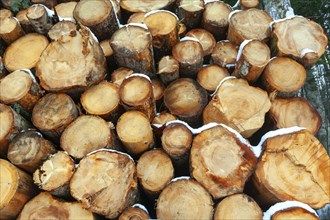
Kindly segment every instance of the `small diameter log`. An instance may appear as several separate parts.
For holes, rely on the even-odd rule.
[[[321,208],[330,202],[330,159],[324,147],[313,135],[306,130],[290,129],[275,131],[262,143],[263,149],[263,154],[257,166],[256,171],[252,178],[253,185],[257,192],[254,197],[262,207],[267,207],[281,201],[294,200],[305,203],[315,209]]]
[[[175,166],[178,167],[183,166],[181,165],[186,165],[189,159],[190,152],[193,136],[192,132],[184,125],[180,123],[172,123],[168,125],[167,125],[163,131],[161,138],[161,141],[162,147],[172,160]]]
[[[162,82],[166,85],[167,85],[173,81],[174,81],[179,78],[179,64],[177,60],[172,56],[165,56],[161,58],[158,64],[158,69],[157,74],[159,74],[159,76]]]
[[[33,107],[43,94],[43,93],[40,87],[32,73],[28,70],[17,70],[7,75],[7,76],[0,80],[0,101],[5,104],[19,104],[24,110],[28,112],[32,112]]]
[[[137,156],[141,154],[152,147],[154,143],[154,139],[152,129],[150,124],[149,119],[145,114],[139,111],[128,111],[121,115],[117,123],[116,129],[118,136],[120,140],[123,144],[125,149],[132,155]]]
[[[197,82],[209,93],[214,93],[218,85],[221,81],[223,79],[228,76],[229,76],[229,74],[226,68],[213,64],[214,65],[209,65],[204,67],[200,69],[197,75]]]
[[[28,202],[24,207],[17,220],[36,219],[76,219],[93,220],[97,220],[93,213],[84,209],[80,203],[76,202],[66,202],[58,199],[54,197],[50,194],[46,192],[41,192],[41,193]]]
[[[103,150],[90,154],[82,159],[70,182],[70,191],[72,196],[77,200],[82,203],[82,207],[93,212],[104,216],[108,218],[116,218],[128,207],[136,203],[138,196],[136,169],[133,159],[126,154],[104,150]]]
[[[188,77],[195,78],[197,73],[202,66],[203,64],[203,60],[204,54],[203,49],[200,43],[196,40],[185,40],[178,43],[173,47],[172,52],[173,57],[179,62],[179,67],[180,75],[184,77]]]
[[[178,177],[180,178],[175,179],[169,184],[165,188],[160,195],[157,201],[156,213],[158,219],[212,219],[213,213],[213,203],[212,198],[208,192],[196,181],[190,178],[182,178]]]
[[[26,203],[34,196],[36,192],[36,188],[33,182],[31,177],[26,173],[22,171],[6,160],[0,159],[0,196],[1,194],[0,201],[0,213],[1,219],[15,219],[20,212],[23,208]]]
[[[180,21],[179,20],[179,24],[177,25],[179,25],[179,29],[178,33],[180,38],[183,38],[185,35],[187,31],[187,28],[185,24]]]
[[[50,9],[53,9],[57,4],[57,0],[30,0],[32,4],[41,4],[45,6]]]
[[[119,94],[122,106],[127,110],[137,110],[142,112],[149,118],[150,122],[154,117],[156,113],[156,108],[152,84],[150,80],[142,75],[134,75],[134,74],[124,79],[121,85],[119,90]]]
[[[148,28],[152,36],[152,41],[154,52],[155,60],[159,60],[162,57],[166,55],[171,55],[172,47],[179,42],[178,29],[178,19],[176,15],[171,12],[163,10],[158,11],[152,11],[146,14],[143,22]]]
[[[220,202],[218,204],[215,209],[214,218],[214,220],[229,219],[245,220],[247,219],[262,220],[263,218],[263,213],[260,207],[259,206],[252,198],[245,194],[236,194],[227,197]]]
[[[27,9],[23,9],[19,11],[16,15],[16,17],[19,22],[25,33],[30,33],[35,32],[33,26],[32,27],[31,23],[27,17]]]
[[[27,131],[18,134],[11,142],[9,145],[7,156],[11,163],[24,170],[30,173],[32,173],[39,168],[49,155],[55,153],[56,151],[55,145],[49,141],[43,138],[43,137],[39,132],[35,131]]]
[[[257,162],[257,158],[252,150],[251,145],[247,144],[247,141],[239,135],[229,130],[223,126],[219,125],[203,131],[194,138],[191,150],[190,161],[191,175],[208,190],[215,200],[230,195],[237,193],[241,193],[243,191],[245,183],[253,172],[254,169]]]
[[[208,96],[207,93],[195,80],[187,78],[180,78],[169,85],[166,89],[164,93],[164,102],[166,106],[169,110],[171,114],[178,116],[178,118],[191,124],[197,124],[199,121],[203,110],[207,104],[208,100]]]
[[[257,8],[259,4],[259,0],[239,0],[239,4],[242,9],[244,9]]]
[[[270,110],[271,103],[266,92],[261,89],[249,85],[247,81],[243,79],[227,78],[221,84],[212,100],[203,112],[203,116],[204,124],[207,124],[211,122],[223,123],[239,132],[243,137],[248,138],[252,136],[255,132],[261,128],[264,123],[265,114]]]
[[[304,84],[306,80],[306,71],[304,67],[293,59],[282,57],[278,57],[271,60],[266,67],[262,75],[262,82],[265,89],[268,93],[274,93],[280,97],[291,97],[295,95],[300,89]]]
[[[105,57],[107,57],[107,58],[112,56],[113,55],[113,51],[110,45],[110,41],[111,40],[107,39],[100,42],[100,47],[101,47]]]
[[[304,127],[310,132],[315,135],[319,130],[322,123],[322,119],[320,115],[317,111],[306,99],[299,97],[292,98],[285,99],[277,98],[272,100],[272,104],[269,113],[268,111],[268,116],[273,124],[275,128],[286,128],[295,126]]]
[[[83,107],[88,114],[95,115],[99,116],[108,121],[112,121],[113,122],[117,120],[119,116],[120,112],[120,105],[119,86],[113,83],[107,82],[104,81],[87,89],[82,95],[80,101]]]
[[[157,138],[162,136],[162,133],[165,128],[166,123],[172,121],[177,120],[177,117],[172,114],[165,111],[162,112],[159,113],[158,112],[152,122],[152,126],[153,130],[154,133]]]
[[[14,16],[12,11],[4,8],[1,8],[0,11],[0,21],[4,20],[8,18],[12,18]]]
[[[177,1],[177,9],[176,13],[178,16],[180,21],[185,24],[185,25],[188,30],[199,27],[200,25],[204,9],[204,1],[202,0],[181,0]]]
[[[152,79],[151,82],[152,82],[152,86],[153,90],[154,98],[156,105],[156,109],[160,108],[162,105],[163,101],[163,97],[165,89],[165,87],[163,83],[160,80],[156,79]]]
[[[146,12],[136,12],[132,14],[129,18],[127,22],[127,24],[134,23],[138,23],[142,24],[144,23],[144,19]]]
[[[111,75],[111,80],[113,83],[118,85],[119,86],[120,86],[125,78],[133,74],[134,72],[133,70],[123,67],[121,67],[113,71],[113,73]]]
[[[41,55],[49,43],[47,38],[42,35],[34,33],[30,33],[21,37],[10,45],[6,50],[4,54],[4,65],[8,71],[13,71],[21,69],[31,69],[35,67],[38,62]]]
[[[119,217],[118,220],[129,220],[133,219],[146,220],[150,219],[149,213],[148,212],[145,208],[145,207],[139,204],[136,204],[124,210]]]
[[[52,194],[61,197],[66,197],[70,195],[69,190],[69,183],[75,170],[75,165],[73,160],[65,151],[59,151],[55,154],[50,156],[33,174],[33,179],[35,184],[42,190],[48,191]]]
[[[113,34],[119,27],[114,8],[113,7],[111,1],[107,0],[83,0],[79,1],[74,10],[73,15],[76,21],[80,23],[85,26],[89,27],[98,39],[100,41],[110,38]]]
[[[294,17],[283,21],[275,22],[272,26],[272,43],[274,51],[276,56],[288,56],[293,58],[297,60],[301,63],[306,67],[309,67],[316,63],[323,54],[328,44],[328,39],[323,29],[320,25],[315,22],[303,17]]]
[[[237,63],[234,71],[232,75],[237,77],[246,79],[250,84],[255,83],[261,74],[268,63],[271,57],[271,53],[269,48],[266,44],[261,41],[253,40],[248,42],[246,41],[241,44],[240,50],[237,59]]]
[[[101,118],[97,116],[88,115],[84,115],[79,117],[75,120],[64,130],[60,140],[60,145],[62,149],[75,158],[80,159],[90,152],[103,148],[114,148],[114,135],[111,129],[112,124],[107,123],[106,121]]]
[[[56,143],[58,143],[59,138],[65,128],[74,120],[78,117],[79,113],[77,107],[72,99],[68,95],[60,93],[49,93],[40,99],[36,104],[32,112],[32,123],[46,136]]]
[[[253,39],[262,41],[266,42],[269,40],[271,33],[270,26],[272,19],[268,13],[264,11],[259,9],[252,8],[247,10],[235,12],[229,18],[229,23],[228,34],[227,39],[232,42],[238,45],[242,43],[244,40],[248,40]]]
[[[34,29],[37,33],[46,35],[48,32],[55,23],[55,21],[52,14],[50,13],[51,11],[43,5],[39,4],[33,4],[27,9],[27,13],[26,15]]]
[[[74,1],[71,1],[67,2],[61,3],[55,6],[54,9],[55,12],[58,17],[63,18],[70,19],[74,19],[74,17],[73,12],[77,4],[78,3]]]
[[[172,164],[171,160],[167,154],[163,150],[159,149],[154,149],[144,153],[139,159],[137,163],[137,174],[138,180],[141,186],[145,193],[153,198],[157,198],[161,192],[171,180],[174,176],[174,168]]]
[[[0,122],[1,120],[0,127],[0,157],[5,158],[6,158],[7,155],[8,145],[12,140],[19,132],[24,131],[28,129],[33,127],[29,122],[20,115],[17,113],[10,107],[6,105],[0,103]]]
[[[79,95],[81,91],[86,89],[86,87],[101,81],[105,78],[106,72],[106,60],[101,48],[94,38],[89,30],[82,26],[78,27],[72,29],[72,22],[67,21],[63,21],[56,24],[49,32],[58,33],[56,40],[51,42],[42,54],[36,68],[36,74],[40,80],[41,86],[48,91],[57,91],[70,92],[74,96]]]
[[[216,44],[216,41],[213,35],[208,31],[204,29],[192,29],[185,35],[188,37],[196,38],[199,42],[201,45],[203,50],[204,62],[209,60],[211,54]]]
[[[204,10],[201,25],[204,29],[212,33],[216,39],[217,41],[225,39],[226,37],[227,32],[229,24],[228,19],[229,15],[232,11],[232,9],[229,5],[224,2],[220,1],[213,1],[206,4],[205,3]]]
[[[16,18],[10,17],[8,18],[0,19],[0,38],[2,38],[5,42],[8,46],[9,45],[25,34],[19,22]]]
[[[152,37],[149,31],[143,27],[139,26],[135,24],[130,24],[124,26],[115,32],[110,40],[110,44],[114,52],[114,56],[116,61],[119,66],[129,68],[138,73],[142,73],[152,77],[155,71],[153,54],[152,43]]]
[[[211,63],[217,64],[218,65],[222,67],[226,67],[231,73],[234,70],[238,53],[239,47],[233,43],[229,41],[219,41],[214,48],[211,55]]]

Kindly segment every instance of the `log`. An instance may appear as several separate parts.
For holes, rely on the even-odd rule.
[[[286,56],[291,57],[303,64],[306,67],[310,67],[317,62],[322,55],[323,55],[328,44],[328,39],[323,29],[320,25],[315,22],[303,17],[298,16],[292,18],[277,22],[272,24],[272,44],[275,56]]]
[[[58,144],[59,142],[59,138],[66,127],[74,120],[78,117],[79,113],[78,109],[73,100],[68,95],[61,93],[49,93],[40,99],[36,104],[32,112],[32,121],[33,125],[39,129],[45,136],[49,138],[53,141]]]
[[[104,81],[96,85],[90,87],[81,95],[80,101],[83,107],[88,114],[95,115],[102,117],[104,120],[109,121],[116,122],[120,114],[120,110],[121,110],[120,106],[119,85],[109,82]]]
[[[66,152],[62,151],[58,151],[57,153],[50,156],[33,174],[33,179],[35,184],[42,190],[50,192],[53,195],[61,197],[66,197],[70,196],[69,183],[75,170],[75,165],[73,160]]]
[[[0,11],[0,21],[10,18],[12,18],[14,16],[12,11],[4,8],[1,8]]]
[[[28,112],[32,112],[33,107],[43,94],[43,93],[33,74],[28,70],[16,70],[0,80],[0,101],[5,104],[17,104],[21,106],[24,110]]]
[[[73,15],[76,21],[83,25],[88,27],[95,35],[98,39],[100,41],[110,38],[119,27],[119,24],[116,17],[116,13],[110,0],[83,0],[78,2],[73,12]]]
[[[89,30],[82,26],[71,30],[72,22],[67,21],[63,21],[56,24],[51,31],[59,34],[58,35],[57,40],[51,42],[43,52],[36,68],[36,74],[40,80],[40,84],[45,90],[55,92],[69,92],[73,96],[79,96],[80,93],[88,87],[103,80],[106,74],[106,60],[101,48],[94,38]],[[72,31],[67,32],[67,28]]]
[[[7,157],[10,162],[20,168],[28,172],[28,173],[32,173],[39,168],[49,155],[55,153],[56,151],[55,145],[49,141],[43,138],[40,132],[34,131],[26,131],[16,135],[9,145],[8,150]]]
[[[151,82],[152,82],[152,86],[153,90],[154,98],[156,106],[156,109],[158,109],[162,106],[163,102],[163,96],[165,89],[165,87],[163,83],[158,79],[152,79]]]
[[[179,0],[178,2],[177,0],[177,5],[176,14],[177,14],[180,21],[186,26],[187,30],[188,30],[199,27],[203,13],[204,9],[204,1],[202,0]]]
[[[268,93],[272,93],[279,97],[292,97],[301,89],[304,84],[306,80],[306,71],[304,67],[293,59],[284,57],[278,57],[271,60],[266,67],[262,75],[262,82],[263,86]]]
[[[110,39],[107,39],[100,42],[100,47],[101,47],[105,57],[107,58],[112,56],[113,55],[113,51],[110,45]]]
[[[178,29],[178,17],[170,11],[162,10],[157,11],[152,11],[146,14],[143,22],[148,28],[152,36],[152,41],[154,52],[154,57],[157,62],[161,58],[166,55],[171,55],[172,47],[179,42]]]
[[[178,33],[180,38],[183,38],[185,35],[187,31],[187,27],[186,26],[183,22],[179,21],[179,25],[178,23],[179,27],[179,29]]]
[[[29,122],[20,115],[17,113],[10,107],[6,105],[0,103],[0,117],[1,121],[0,126],[0,157],[5,158],[6,158],[9,144],[16,135],[17,134],[22,131],[26,130],[33,127]]]
[[[0,19],[0,37],[4,40],[7,45],[9,45],[25,34],[19,22],[16,18],[10,17],[8,18]]]
[[[77,2],[73,1],[68,1],[70,2],[65,2],[58,4],[54,7],[54,10],[57,16],[63,19],[65,18],[68,19],[74,19],[74,17],[73,12],[77,4]]]
[[[238,45],[242,43],[245,40],[258,40],[266,42],[270,39],[271,33],[270,26],[272,19],[268,13],[264,11],[259,9],[252,8],[247,10],[241,11],[234,13],[230,16],[229,21],[228,34],[227,39],[232,42]]]
[[[242,9],[244,9],[257,8],[260,2],[258,1],[260,0],[239,0],[239,4]]]
[[[27,9],[23,9],[19,11],[16,15],[16,17],[19,22],[25,33],[30,33],[35,32],[33,27],[31,23],[27,17]]]
[[[67,152],[71,156],[78,159],[82,158],[91,152],[103,148],[109,148],[114,149],[114,135],[110,128],[114,125],[112,123],[108,123],[100,117],[91,115],[82,115],[73,121],[70,125],[66,127],[61,136],[60,140],[60,144],[61,148]]]
[[[245,194],[241,193],[242,194],[238,194],[232,195],[227,197],[217,204],[216,208],[215,209],[214,218],[215,220],[226,219],[249,219],[262,220],[263,218],[263,213],[261,209],[257,203],[249,196]]]
[[[76,24],[70,21],[62,21],[55,24],[48,33],[49,38],[53,41],[63,40],[75,35],[76,28]]]
[[[133,74],[134,72],[133,70],[123,67],[121,67],[113,71],[113,73],[111,75],[111,80],[113,83],[118,85],[119,86],[120,86],[125,78]]]
[[[165,89],[164,96],[164,104],[169,110],[171,114],[178,116],[178,118],[191,124],[198,124],[203,110],[207,104],[208,100],[207,93],[195,80],[187,78],[180,78],[173,82]]]
[[[190,161],[191,175],[210,192],[214,199],[222,198],[234,194],[243,192],[245,183],[253,172],[257,162],[257,158],[248,142],[238,134],[221,125],[217,125],[217,126],[204,130],[194,138],[191,150]]]
[[[248,42],[246,41],[241,44],[239,52],[237,59],[237,63],[234,71],[232,75],[237,77],[246,79],[250,84],[254,83],[258,80],[264,69],[268,63],[271,57],[269,46],[261,41],[257,40],[253,40]]]
[[[76,219],[95,220],[97,219],[95,215],[91,212],[84,209],[80,203],[76,202],[66,202],[58,199],[54,197],[50,194],[46,192],[42,192],[36,196],[25,205],[23,209],[18,218],[18,220],[31,219]]]
[[[211,65],[207,65],[200,69],[197,75],[197,82],[209,93],[214,93],[218,85],[221,81],[223,79],[228,76],[229,76],[229,74],[226,68],[213,64]]]
[[[137,163],[137,177],[140,184],[145,193],[152,198],[157,198],[161,192],[171,180],[174,176],[174,168],[172,164],[171,160],[167,154],[163,150],[159,149],[153,149],[142,154]]]
[[[50,9],[54,9],[54,8],[57,4],[57,0],[30,0],[32,4],[41,4],[45,6]]]
[[[26,173],[22,171],[6,160],[0,159],[0,169],[1,173],[0,178],[0,192],[1,196],[0,203],[0,213],[1,219],[15,219],[20,212],[23,208],[26,203],[34,196],[36,192],[36,188],[33,182],[31,177]]]
[[[321,208],[330,202],[330,184],[328,180],[330,179],[330,158],[321,143],[310,133],[307,130],[291,129],[281,130],[272,133],[262,144],[263,148],[263,154],[257,166],[256,171],[252,177],[252,182],[257,192],[254,197],[262,207],[267,207],[281,201],[294,200],[305,203],[315,209]]]
[[[127,24],[134,23],[138,23],[142,24],[144,23],[144,19],[146,12],[136,12],[132,14],[128,19]]]
[[[118,219],[118,220],[122,220],[139,219],[150,219],[149,213],[148,212],[145,208],[145,207],[139,204],[132,205],[134,206],[129,207],[122,212]]]
[[[46,35],[48,32],[56,22],[55,21],[55,17],[53,17],[53,15],[47,7],[41,4],[33,4],[27,9],[27,13],[26,15],[34,29],[37,33],[41,34]]]
[[[169,184],[165,188],[160,195],[157,201],[156,212],[158,219],[212,219],[213,213],[213,202],[211,197],[209,193],[199,183],[189,177],[180,179],[180,178],[175,179]]]
[[[172,54],[175,59],[179,62],[179,68],[180,74],[182,77],[186,77],[195,78],[197,73],[202,66],[203,64],[203,49],[200,43],[196,40],[189,39],[189,40],[182,41],[176,44],[172,49]]]
[[[166,85],[167,85],[179,78],[179,64],[177,60],[172,56],[165,56],[161,58],[158,64],[158,69],[157,74],[159,74],[159,76],[162,82]]]
[[[166,122],[167,123],[171,121],[177,120],[177,117],[174,115],[166,111],[162,111],[162,112],[156,114],[155,118],[153,119],[152,124],[153,131],[155,135],[155,137],[161,137],[162,135],[162,133],[166,126]]]
[[[136,170],[134,162],[128,155],[119,152],[115,152],[104,150],[103,150],[90,154],[81,160],[77,169],[70,182],[70,191],[72,196],[77,200],[82,203],[82,207],[95,213],[102,215],[108,218],[116,218],[128,207],[132,205],[137,201],[138,197]]]
[[[34,33],[30,33],[23,36],[11,44],[6,48],[4,55],[4,64],[7,70],[12,72],[13,71],[21,69],[31,69],[35,67],[38,62],[41,55],[49,43],[47,38],[42,35]]]
[[[152,129],[150,125],[149,118],[143,113],[139,111],[128,111],[121,115],[117,123],[116,129],[118,136],[120,140],[123,144],[125,149],[131,154],[135,156],[139,156],[145,151],[151,148],[154,144],[154,139]]]
[[[143,112],[149,119],[151,122],[154,117],[156,113],[156,106],[153,91],[153,86],[151,81],[143,75],[138,75],[134,74],[124,79],[119,89],[119,93],[121,104],[126,111],[131,110],[135,110]]]
[[[265,114],[269,111],[271,104],[267,94],[264,90],[249,85],[247,81],[243,79],[227,78],[221,85],[218,89],[212,100],[203,112],[203,120],[205,125],[211,122],[222,123],[238,131],[243,137],[248,138],[252,136],[255,132],[261,128],[264,123]]]
[[[204,9],[201,25],[204,29],[212,33],[216,39],[217,41],[225,39],[226,37],[229,24],[228,19],[229,15],[232,11],[232,8],[227,4],[221,1],[212,1],[205,4]]]
[[[119,67],[125,67],[131,69],[135,72],[145,74],[152,78],[154,75],[155,70],[154,63],[152,44],[152,37],[149,31],[143,27],[139,26],[135,24],[130,24],[122,27],[114,33],[111,39],[110,44],[114,52],[114,56],[117,63]]]
[[[215,46],[212,52],[211,57],[211,63],[219,65],[219,66],[227,68],[231,73],[234,70],[239,47],[233,43],[229,41],[219,41]]]

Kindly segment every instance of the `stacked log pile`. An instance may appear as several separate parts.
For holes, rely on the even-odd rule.
[[[57,0],[33,0],[24,8],[13,8],[12,0],[1,0],[3,7],[0,11],[0,45],[6,49],[0,56],[0,219],[149,219],[281,219],[300,218],[319,219],[314,209],[319,209],[330,203],[330,157],[316,136],[323,120],[309,101],[295,96],[306,80],[306,69],[315,64],[325,51],[328,40],[320,25],[303,17],[297,16],[274,21],[268,13],[261,9],[259,1],[238,1],[239,11],[222,1],[178,0],[147,1],[143,0],[83,0],[77,1]]]

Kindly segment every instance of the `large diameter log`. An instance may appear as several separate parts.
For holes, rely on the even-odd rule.
[[[34,185],[31,177],[26,173],[22,171],[6,160],[0,159],[0,195],[1,193],[0,202],[0,215],[1,219],[14,219],[20,212],[23,208],[26,203],[35,195],[36,191],[35,185]]]
[[[157,198],[160,193],[170,181],[174,176],[174,168],[170,158],[163,150],[159,149],[153,149],[142,154],[137,163],[137,174],[138,180],[145,193],[153,198]]]
[[[257,162],[257,158],[253,151],[252,147],[248,144],[246,140],[239,135],[218,124],[217,126],[204,130],[194,138],[191,150],[190,162],[191,164],[191,175],[208,190],[215,200],[221,198],[234,194],[243,192],[245,183],[252,173]]]
[[[197,82],[209,93],[214,93],[218,85],[225,77],[229,76],[229,74],[226,68],[213,64],[214,65],[209,65],[204,67],[200,69],[197,75]]]
[[[292,97],[301,89],[304,84],[306,80],[306,71],[304,67],[293,59],[285,57],[278,57],[271,60],[267,65],[262,75],[262,82],[264,87],[268,93],[273,93],[280,97]]]
[[[9,18],[1,19],[0,22],[0,38],[1,38],[5,41],[7,45],[9,45],[16,40],[25,34],[20,24],[16,18],[10,17]]]
[[[261,41],[257,40],[253,40],[248,42],[246,41],[241,44],[239,52],[237,59],[237,63],[233,74],[232,75],[237,77],[246,79],[250,84],[252,84],[257,81],[259,77],[268,63],[271,57],[269,46]]]
[[[266,42],[270,39],[271,33],[270,25],[273,19],[268,15],[268,13],[264,11],[259,9],[252,8],[250,9],[236,12],[230,15],[229,22],[228,34],[227,39],[232,42],[238,45],[242,43],[244,40],[248,40],[253,39],[262,41]]]
[[[152,85],[151,81],[143,75],[132,75],[124,79],[120,87],[119,92],[121,103],[124,106],[125,110],[135,110],[143,112],[149,119],[151,122],[154,117],[156,113],[156,107],[155,102]]]
[[[262,220],[263,218],[263,213],[261,209],[257,203],[249,196],[245,194],[241,193],[243,194],[238,194],[232,195],[227,197],[217,204],[216,209],[215,207],[214,220],[228,219],[232,219],[243,220],[247,219]]]
[[[55,22],[54,17],[53,19],[53,14],[51,14],[49,9],[45,6],[40,4],[33,4],[27,9],[27,13],[26,15],[34,29],[37,33],[46,35],[50,29],[51,29]]]
[[[142,73],[147,75],[151,78],[154,74],[155,70],[153,54],[152,41],[152,37],[149,31],[143,27],[139,26],[135,24],[130,24],[122,27],[114,33],[110,41],[110,44],[114,52],[114,56],[116,61],[119,66],[128,68],[138,73]]]
[[[115,11],[110,0],[83,0],[79,1],[74,10],[73,15],[76,20],[83,25],[89,27],[99,40],[101,41],[111,37],[113,34],[119,27],[118,20],[117,22]]]
[[[213,34],[217,41],[218,40],[222,40],[226,38],[226,36],[229,24],[228,19],[229,15],[232,11],[232,8],[227,4],[221,1],[212,1],[205,4],[204,9],[202,20],[202,27]]]
[[[35,131],[27,131],[18,134],[11,142],[8,149],[7,157],[13,164],[22,169],[30,173],[32,173],[39,168],[40,165],[47,159],[49,155],[55,153],[56,151],[55,145],[49,141],[43,138],[39,132]]]
[[[5,104],[19,104],[24,110],[28,112],[32,112],[33,107],[43,94],[41,89],[35,78],[31,72],[27,70],[16,70],[0,80],[0,101]]]
[[[70,2],[65,2],[58,4],[54,7],[54,10],[57,16],[61,18],[65,18],[74,19],[73,12],[77,4],[77,2],[73,1],[68,1]]]
[[[185,25],[188,30],[199,27],[203,13],[204,9],[204,1],[202,0],[180,0],[178,1],[177,2],[177,10],[176,12],[181,22],[185,24]]]
[[[258,193],[255,194],[255,198],[261,206],[266,207],[280,201],[293,200],[305,203],[316,209],[321,208],[330,202],[330,159],[326,151],[320,142],[312,134],[305,130],[298,130],[289,129],[285,130],[279,130],[279,132],[273,132],[263,143],[263,154],[258,164],[252,179],[253,184]]]
[[[80,161],[79,165],[70,182],[70,192],[73,197],[82,203],[83,208],[104,216],[108,218],[117,218],[124,209],[132,205],[137,201],[138,197],[136,170],[134,162],[128,155],[122,153],[102,150],[87,156]]]
[[[38,62],[41,55],[49,43],[47,38],[42,35],[34,33],[30,33],[21,37],[10,45],[6,50],[4,54],[4,65],[8,71],[13,71],[21,69],[31,69],[35,67]]]
[[[40,99],[36,104],[32,112],[32,123],[46,136],[57,143],[60,136],[65,128],[74,120],[78,117],[79,113],[78,109],[73,100],[68,95],[61,93],[49,93]]]
[[[164,84],[167,85],[173,81],[179,78],[179,64],[177,60],[172,56],[165,56],[161,58],[158,64],[158,69],[157,73]]]
[[[121,115],[121,116],[118,120],[116,128],[117,133],[120,140],[123,144],[126,150],[132,155],[137,156],[141,154],[152,147],[154,143],[154,139],[152,129],[150,124],[149,119],[145,114],[139,111],[128,111]]]
[[[166,106],[172,114],[178,116],[182,120],[187,122],[191,124],[196,124],[200,119],[203,110],[207,104],[208,100],[208,96],[207,93],[195,80],[187,78],[180,78],[169,85],[166,89],[164,93],[164,102]]]
[[[100,117],[91,115],[82,115],[76,119],[67,127],[66,127],[61,136],[60,143],[61,148],[66,151],[70,155],[76,158],[80,159],[89,153],[96,150],[103,148],[114,148],[114,135],[111,129],[112,124],[108,123]]]
[[[119,220],[125,220],[136,219],[145,220],[150,219],[149,213],[148,212],[144,206],[140,204],[134,204],[133,206],[129,207],[122,212],[118,219]]]
[[[75,170],[75,165],[73,160],[67,153],[62,151],[58,151],[57,153],[50,156],[33,174],[33,179],[35,184],[41,189],[49,192],[54,195],[64,197],[70,195],[69,190],[69,183]]]
[[[213,203],[212,198],[208,192],[199,183],[192,179],[188,177],[189,178],[178,178],[173,180],[162,192],[159,197],[157,201],[156,213],[158,219],[212,219],[213,213]]]
[[[0,156],[4,158],[6,158],[8,149],[8,145],[16,135],[20,132],[28,129],[33,127],[29,122],[20,115],[17,113],[10,107],[6,105],[0,103],[0,122],[1,120],[0,127]]]
[[[202,47],[203,51],[204,61],[206,61],[206,59],[209,59],[209,56],[212,52],[216,44],[216,40],[213,35],[213,34],[208,31],[204,29],[196,28],[198,29],[193,29],[189,31],[186,35],[188,37],[196,38],[198,40]]]
[[[219,41],[214,48],[211,55],[211,63],[217,64],[218,65],[222,67],[225,67],[230,70],[233,70],[235,66],[239,48],[238,47],[238,46],[233,43],[229,41]]]
[[[328,44],[328,39],[323,29],[320,25],[315,22],[303,17],[298,16],[292,18],[277,22],[272,25],[272,43],[274,51],[276,56],[288,56],[293,58],[297,60],[302,63],[305,67],[309,67],[316,63],[323,54]]]
[[[98,219],[93,213],[82,208],[81,204],[77,202],[66,202],[58,199],[46,192],[42,192],[36,196],[25,205],[23,209],[18,218],[18,220],[35,219],[45,220],[50,219],[75,219],[94,220]]]

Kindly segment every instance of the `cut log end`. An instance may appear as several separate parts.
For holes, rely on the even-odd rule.
[[[315,214],[308,211],[302,208],[296,207],[295,208],[291,208],[279,211],[272,215],[271,219],[274,220],[294,220],[298,219],[319,220],[319,219]]]
[[[208,31],[204,29],[192,29],[185,35],[188,37],[192,37],[197,39],[200,43],[203,49],[203,53],[204,57],[210,55],[212,52],[216,44],[216,40],[212,34]]]
[[[124,210],[124,212],[119,216],[118,220],[143,220],[150,219],[149,213],[145,210],[141,208],[138,206],[133,206]]]
[[[137,13],[133,13],[129,18],[127,22],[127,24],[134,23],[138,23],[143,24],[144,22],[144,18],[146,13],[144,12],[135,12]]]
[[[259,4],[259,0],[239,0],[239,5],[244,9],[256,8]]]
[[[173,1],[173,0],[152,1],[140,0],[130,1],[132,0],[124,0],[120,1],[120,7],[125,10],[132,13],[137,12],[148,12],[150,11],[162,9],[170,5]]]
[[[238,46],[231,42],[227,41],[221,41],[217,43],[212,52],[211,56],[213,63],[214,63],[222,67],[227,67],[227,65],[233,65],[236,63],[236,59],[238,54]]]
[[[204,89],[210,93],[213,93],[216,89],[221,80],[230,75],[226,69],[217,65],[209,65],[207,66],[206,66],[201,69],[200,70],[197,75],[197,81]]]
[[[130,69],[123,67],[121,67],[113,71],[113,73],[111,75],[111,81],[116,84],[120,86],[125,78],[134,73],[134,71]]]
[[[106,1],[98,0],[89,0],[87,1],[82,1],[78,3],[74,10],[74,17],[81,23],[86,26],[89,26],[97,24],[101,22],[107,18],[113,9],[112,9],[110,1],[108,4]]]

